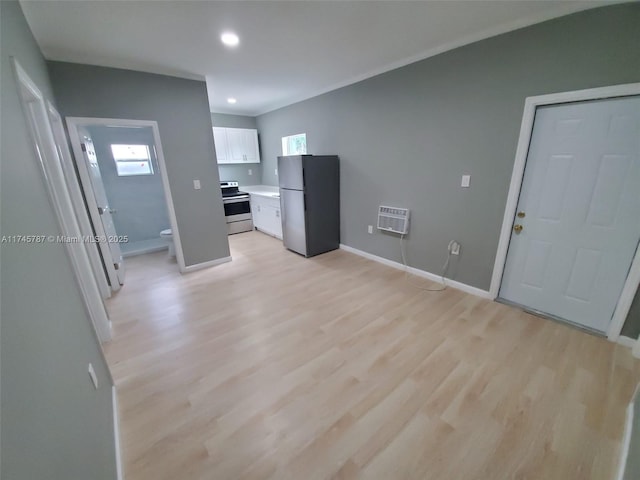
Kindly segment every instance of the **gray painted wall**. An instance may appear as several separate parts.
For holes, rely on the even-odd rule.
[[[367,225],[375,225],[378,204],[408,207],[412,210],[412,228],[407,240],[408,261],[412,266],[438,274],[445,260],[449,241],[455,239],[462,244],[461,254],[451,276],[457,280],[484,289],[489,288],[501,224],[509,186],[525,98],[529,96],[640,81],[640,3],[596,9],[543,23],[466,46],[258,117],[257,124],[261,136],[263,183],[276,186],[275,167],[283,136],[306,131],[309,154],[338,154],[341,158],[341,236],[344,244],[400,262],[398,237],[382,234],[367,235]],[[459,188],[462,174],[471,174],[471,189]]]
[[[261,164],[241,165],[218,165],[220,180],[225,181],[232,181],[236,180],[242,185],[257,185],[261,183],[262,175],[262,171]],[[257,126],[255,117],[215,113],[211,113],[212,123],[214,127],[247,128],[256,129]],[[251,169],[252,175],[248,174]]]
[[[0,417],[2,458],[0,477],[7,480],[39,479],[70,480],[88,479],[113,480],[116,476],[110,377],[73,273],[70,261],[62,244],[5,244],[0,247],[2,260],[0,268],[2,301],[0,309],[1,399]],[[0,228],[3,235],[33,234],[56,235],[60,233],[46,190],[41,169],[28,133],[9,56],[15,56],[46,97],[52,100],[52,92],[44,60],[26,23],[18,2],[3,0],[0,4],[1,30],[1,139]],[[87,364],[92,362],[100,383],[99,389],[95,390],[87,372]]]
[[[229,256],[227,230],[222,203],[206,87],[204,82],[127,70],[60,62],[47,62],[54,90],[62,116],[94,117],[149,120],[157,120],[186,264],[193,265]],[[200,179],[202,189],[194,190],[193,179]]]
[[[113,219],[118,235],[127,235],[130,243],[159,238],[160,231],[170,228],[170,224],[159,166],[153,151],[154,140],[152,128],[121,128],[96,126],[87,128],[95,145],[100,171],[107,196],[111,208],[116,210]],[[110,147],[114,144],[144,144],[150,146],[151,158],[154,174],[138,176],[118,176],[115,162]]]
[[[621,335],[636,339],[640,336],[640,289],[638,289],[635,296],[633,301],[625,323],[622,330]],[[638,414],[640,417],[640,407],[638,410]]]

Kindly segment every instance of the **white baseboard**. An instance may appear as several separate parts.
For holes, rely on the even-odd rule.
[[[215,266],[232,261],[232,257],[228,256],[207,262],[186,266],[181,273],[188,273],[206,268]]]
[[[106,338],[100,343],[104,343],[109,342],[113,339],[113,324],[111,320],[109,320],[108,323],[108,338]]]
[[[636,345],[636,340],[632,339],[632,338],[620,335],[617,339],[616,342],[617,343],[628,348],[632,348]]]
[[[112,387],[112,405],[113,411],[114,431],[115,451],[115,455],[117,476],[117,480],[124,480],[124,476],[122,462],[120,439],[119,420],[117,394],[115,384]]]
[[[616,479],[617,480],[623,480],[625,475],[625,469],[629,453],[630,446],[633,427],[633,421],[635,412],[634,409],[635,401],[638,394],[639,396],[640,384],[636,389],[634,394],[627,408],[626,415],[623,437],[621,445],[621,449]]]
[[[363,257],[382,264],[401,270],[406,270],[403,264],[360,250],[354,248],[340,243],[340,249]],[[489,291],[484,290],[450,279],[446,279],[446,285],[452,288],[486,299],[493,299]],[[407,267],[407,271],[412,274],[441,284],[441,276],[422,270],[412,267]]]
[[[150,246],[126,252],[122,252],[123,258],[128,258],[140,255],[151,253],[160,252],[158,251],[168,250],[168,245],[163,245],[165,246],[159,245],[161,246]]]
[[[631,438],[633,418],[634,416],[634,407],[633,403],[630,403],[627,408],[625,424],[620,456],[616,480],[624,480],[625,469],[629,452]]]

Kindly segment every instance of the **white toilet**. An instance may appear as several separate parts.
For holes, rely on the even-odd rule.
[[[168,243],[168,254],[170,258],[175,257],[175,246],[174,246],[172,230],[170,229],[165,229],[160,232],[160,238],[166,242]]]

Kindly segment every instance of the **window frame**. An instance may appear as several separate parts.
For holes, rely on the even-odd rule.
[[[116,174],[120,177],[147,176],[155,175],[155,170],[153,164],[150,145],[146,144],[110,144],[110,149],[116,168]],[[145,147],[146,153],[146,157],[132,152],[131,156],[127,157],[125,152],[117,152],[117,150],[125,150],[128,146],[131,150],[135,150],[130,147]],[[136,164],[141,164],[138,171],[133,170],[125,171],[126,168],[132,169],[130,167]],[[114,147],[123,147],[119,148],[114,149]]]
[[[294,155],[304,155],[308,153],[307,144],[307,140],[306,133],[302,132],[304,133],[300,133],[282,137],[282,148],[283,156]],[[301,149],[290,150],[289,148],[293,142],[299,141],[297,140],[302,139],[303,148]]]

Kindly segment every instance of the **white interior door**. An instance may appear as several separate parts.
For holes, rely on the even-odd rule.
[[[600,332],[605,332],[610,322],[640,239],[640,96],[541,107],[537,109],[517,210],[499,295],[503,299]]]
[[[57,148],[69,193],[71,198],[78,223],[83,236],[88,237],[93,236],[94,234],[83,199],[82,194],[65,134],[61,116],[53,106],[49,102],[47,108],[55,142]],[[98,245],[92,242],[83,242],[89,258],[94,275],[102,296],[105,299],[111,295],[111,290],[108,283],[98,247]]]
[[[112,289],[117,290],[124,283],[125,271],[123,258],[112,217],[112,213],[103,183],[93,142],[90,135],[86,129],[78,126],[78,133],[80,138],[82,151],[82,160],[77,162],[83,186],[98,239],[98,241]]]

